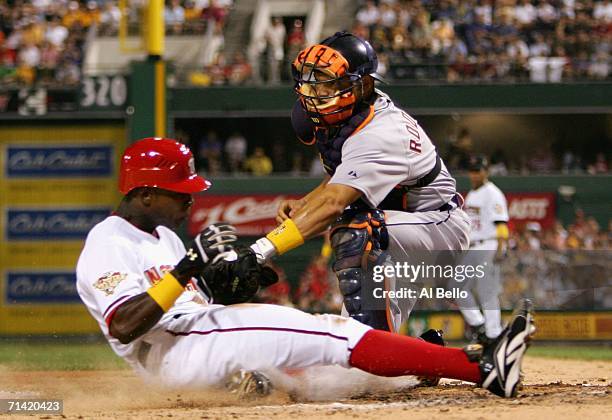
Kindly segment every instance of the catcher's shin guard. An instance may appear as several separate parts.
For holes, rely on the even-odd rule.
[[[380,210],[347,210],[331,227],[331,244],[335,254],[335,261],[333,268],[339,282],[339,287],[343,297],[344,306],[350,317],[374,328],[394,332],[398,330],[399,310],[396,300],[388,297],[382,298],[374,294],[374,289],[393,290],[395,286],[395,278],[385,278],[379,283],[373,281],[373,271],[375,266],[391,265],[390,257],[385,251],[388,245],[388,238],[384,223],[384,213]]]

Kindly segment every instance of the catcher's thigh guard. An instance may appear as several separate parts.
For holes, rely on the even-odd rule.
[[[335,254],[335,261],[333,268],[339,282],[339,287],[343,297],[344,306],[350,317],[374,328],[394,332],[400,327],[395,325],[399,312],[396,300],[380,296],[383,290],[393,290],[395,286],[395,278],[385,278],[380,282],[373,282],[374,266],[392,265],[390,257],[385,251],[388,244],[388,239],[384,223],[384,213],[380,210],[364,210],[360,211],[348,210],[331,226],[331,245]],[[377,294],[373,289],[380,289]]]

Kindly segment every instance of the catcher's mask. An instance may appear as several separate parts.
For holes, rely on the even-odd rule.
[[[300,98],[302,106],[315,125],[320,126],[329,126],[338,125],[353,115],[357,103],[364,97],[363,84],[363,76],[370,75],[377,78],[375,74],[378,64],[376,54],[368,42],[347,32],[339,32],[319,43],[309,47],[299,53],[292,66],[292,71],[295,82],[295,89]]]

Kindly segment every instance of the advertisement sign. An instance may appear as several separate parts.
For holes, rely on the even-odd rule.
[[[7,178],[34,177],[77,177],[110,176],[112,172],[113,160],[114,160],[113,149],[110,145],[100,146],[65,145],[48,147],[43,145],[27,146],[11,144],[7,145],[5,165],[5,173]]]
[[[534,339],[539,341],[554,340],[612,340],[612,311],[585,312],[539,311],[536,318],[537,329]],[[465,324],[462,315],[457,312],[420,313],[416,312],[410,316],[408,332],[413,335],[418,335],[430,328],[443,331],[445,340],[465,340],[464,332]],[[510,313],[503,313],[503,322],[508,320]]]
[[[222,221],[228,222],[236,227],[239,235],[263,235],[277,226],[275,219],[279,204],[286,199],[298,199],[300,195],[282,195],[264,194],[242,195],[213,195],[208,194],[201,196],[196,196],[188,226],[189,234],[194,236],[210,224]]]
[[[189,234],[194,236],[208,225],[222,221],[230,223],[236,226],[240,235],[263,235],[278,225],[275,220],[278,206],[282,200],[301,198],[301,195],[285,195],[263,194],[241,195],[215,195],[208,194],[196,197],[189,223]],[[556,200],[555,193],[506,193],[511,228],[522,226],[528,222],[534,221],[540,223],[542,228],[548,228],[554,225],[556,218]]]
[[[61,334],[97,333],[99,328],[77,296],[75,266],[86,236],[93,226],[108,216],[119,200],[117,188],[117,173],[119,154],[125,143],[125,128],[122,123],[81,124],[72,122],[66,125],[13,125],[0,128],[0,259],[3,263],[0,275],[0,335]],[[33,95],[29,100],[28,112],[39,112]]]
[[[550,192],[534,193],[513,193],[505,193],[507,201],[510,221],[509,225],[511,229],[522,226],[529,222],[538,222],[544,230],[553,227],[556,219],[556,198],[555,194]]]
[[[109,215],[111,211],[111,207],[93,209],[89,208],[71,209],[7,209],[6,214],[5,233],[4,237],[8,240],[69,240],[84,239],[91,228]]]
[[[5,280],[5,302],[10,305],[11,304],[50,303],[81,303],[76,287],[76,275],[74,271],[68,272],[7,272]]]

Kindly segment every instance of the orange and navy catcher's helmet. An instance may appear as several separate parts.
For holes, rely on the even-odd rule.
[[[356,94],[361,90],[360,99],[363,95],[363,76],[370,75],[377,79],[376,73],[378,65],[378,61],[375,51],[368,42],[350,33],[345,31],[337,33],[318,44],[308,47],[300,52],[292,65],[292,71],[295,82],[295,89],[300,99],[303,108],[314,124],[318,126],[328,126],[339,125],[345,120],[352,116],[358,101]]]
[[[121,160],[119,178],[119,189],[122,194],[126,195],[132,190],[139,187],[154,187],[176,192],[191,194],[204,191],[210,187],[211,183],[196,174],[193,155],[187,146],[172,139],[151,137],[138,140],[126,149]]]

